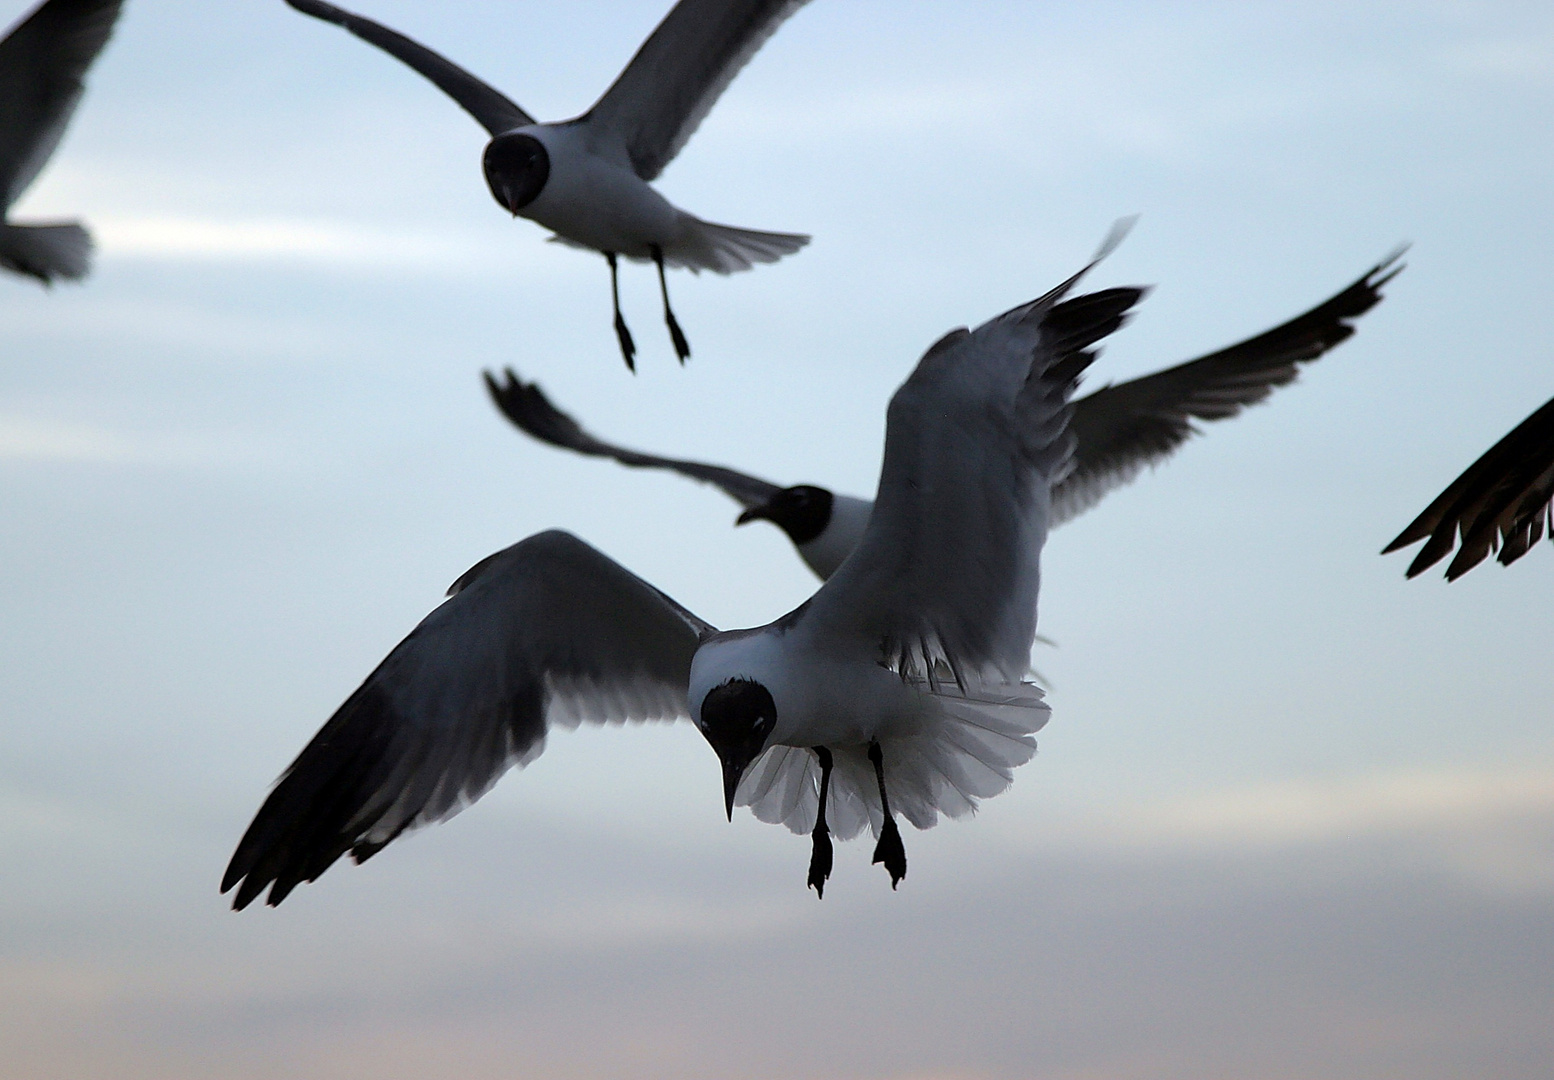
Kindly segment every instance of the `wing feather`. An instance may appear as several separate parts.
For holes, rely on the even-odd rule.
[[[1076,442],[1073,470],[1053,490],[1053,526],[1065,523],[1097,504],[1107,493],[1132,481],[1145,466],[1160,463],[1196,433],[1192,420],[1214,421],[1236,416],[1242,409],[1265,400],[1276,388],[1295,381],[1300,364],[1312,362],[1355,333],[1352,322],[1382,300],[1380,289],[1403,269],[1400,249],[1377,264],[1351,285],[1318,306],[1253,338],[1141,378],[1102,388],[1075,401],[1071,426]]]
[[[9,208],[35,178],[55,150],[84,91],[84,76],[108,40],[122,7],[122,0],[51,0],[38,6],[0,41],[0,198],[0,212]]]
[[[341,27],[395,57],[430,80],[451,97],[493,136],[537,122],[528,113],[496,89],[427,47],[379,23],[320,0],[286,0],[289,5],[300,12]]]
[[[1412,579],[1451,552],[1460,535],[1461,546],[1446,572],[1447,580],[1455,580],[1498,549],[1500,562],[1506,566],[1518,559],[1545,535],[1554,540],[1554,399],[1550,399],[1460,474],[1406,529],[1383,550],[1383,555],[1424,539],[1428,539],[1406,572]]]
[[[645,454],[604,442],[583,429],[573,417],[555,407],[537,384],[523,382],[509,367],[505,373],[505,382],[499,382],[488,372],[484,374],[486,385],[494,403],[514,425],[535,439],[585,455],[610,458],[625,466],[666,469],[698,481],[712,484],[746,508],[762,505],[768,502],[781,490],[776,484],[721,466]]]
[[[538,757],[551,723],[670,719],[685,715],[690,664],[701,637],[713,628],[579,539],[553,530],[529,538],[481,562],[457,582],[451,596],[402,641],[337,711],[279,779],[236,849],[222,883],[223,893],[237,887],[234,908],[244,908],[268,888],[268,904],[278,904],[297,884],[315,879],[347,852],[361,863],[407,829],[445,819],[480,797],[507,769]]]
[[[652,182],[680,151],[735,76],[781,24],[808,0],[680,0],[642,45],[619,76],[581,121],[612,134],[623,142],[637,175]]]
[[[1068,398],[1077,377],[1094,356],[1091,346],[1121,325],[1143,290],[1115,289],[1063,301],[1078,275],[1048,294],[972,330],[955,330],[930,349],[889,404],[884,460],[875,507],[859,547],[811,600],[804,621],[818,634],[876,644],[880,660],[908,678],[928,679],[941,658],[959,681],[1017,682],[1027,669],[1035,624],[1039,553],[1047,530],[1049,484],[1066,468],[1071,449]]]

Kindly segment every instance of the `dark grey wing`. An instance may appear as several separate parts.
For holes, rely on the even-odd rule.
[[[0,40],[0,197],[0,211],[9,208],[35,178],[54,151],[84,90],[84,75],[112,34],[123,0],[47,0]]]
[[[629,64],[590,111],[579,119],[591,126],[610,132],[623,143],[637,174],[646,182],[655,179],[685,144],[735,76],[784,21],[808,0],[680,0],[634,55]]]
[[[289,5],[303,13],[339,26],[399,59],[431,81],[451,97],[493,135],[536,123],[530,115],[500,92],[430,49],[383,25],[320,0],[286,0]]]
[[[586,455],[611,458],[623,465],[671,470],[698,481],[714,484],[745,508],[767,504],[781,489],[776,485],[722,466],[648,455],[603,442],[584,430],[573,417],[555,407],[537,384],[524,382],[509,367],[505,373],[505,382],[498,382],[489,372],[483,373],[487,388],[495,404],[514,425],[535,439]]]
[[[1047,532],[1049,481],[1065,467],[1071,453],[1069,395],[1079,374],[1094,358],[1093,345],[1120,326],[1143,290],[1113,289],[1064,301],[1078,274],[1052,292],[975,329],[954,331],[931,348],[889,403],[883,464],[874,508],[859,546],[810,600],[798,620],[835,648],[855,648],[859,642],[878,643],[880,659],[908,678],[925,676],[931,684],[942,661],[963,688],[971,681],[1018,682],[1027,670],[1035,628],[1040,553]]]
[[[701,637],[713,629],[657,590],[570,534],[553,531],[535,535],[480,562],[456,582],[449,598],[400,643],[323,727],[277,782],[235,851],[222,882],[222,892],[237,888],[233,907],[240,910],[269,888],[268,904],[278,904],[296,885],[315,879],[346,852],[362,863],[407,829],[447,818],[480,797],[508,768],[538,757],[550,725],[671,719],[686,715],[689,670]]]
[[[1546,534],[1554,540],[1554,399],[1549,400],[1459,475],[1406,529],[1383,550],[1383,555],[1429,537],[1406,572],[1412,579],[1450,552],[1460,535],[1461,546],[1446,572],[1447,580],[1455,580],[1499,548],[1498,561],[1509,566]]]
[[[1053,492],[1053,524],[1062,524],[1090,508],[1111,491],[1130,482],[1145,467],[1165,459],[1197,432],[1192,420],[1223,420],[1268,397],[1274,389],[1296,380],[1299,365],[1315,360],[1354,334],[1353,321],[1382,300],[1380,289],[1402,270],[1399,249],[1331,299],[1273,329],[1229,347],[1142,378],[1103,388],[1076,401],[1071,428],[1077,442],[1072,471]]]

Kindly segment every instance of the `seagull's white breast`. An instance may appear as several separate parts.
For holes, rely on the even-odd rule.
[[[772,695],[777,710],[776,725],[768,745],[809,746],[862,746],[873,740],[907,738],[920,733],[941,714],[928,698],[867,656],[842,656],[837,648],[815,649],[810,636],[799,627],[785,633],[775,625],[758,630],[737,632],[714,639],[698,650],[691,668],[689,702],[693,719],[699,723],[701,704],[709,690],[731,679],[750,679],[763,684]]]
[[[797,546],[800,555],[813,572],[823,579],[828,579],[861,542],[874,505],[870,501],[834,493],[831,516],[824,530],[812,540]]]
[[[679,239],[683,214],[635,174],[622,147],[616,152],[590,138],[586,126],[578,124],[539,125],[521,130],[543,144],[549,157],[549,176],[541,193],[519,213],[572,243],[604,252],[614,252],[630,259],[649,259],[652,245],[669,248]]]

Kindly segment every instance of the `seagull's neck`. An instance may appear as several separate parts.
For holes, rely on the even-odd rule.
[[[825,527],[817,537],[795,547],[806,563],[821,579],[828,579],[861,541],[867,525],[873,505],[870,501],[838,494],[833,496],[831,515]]]

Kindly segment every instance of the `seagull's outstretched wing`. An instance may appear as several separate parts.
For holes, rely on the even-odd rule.
[[[890,402],[883,466],[874,509],[859,547],[812,599],[800,620],[830,641],[847,640],[880,650],[877,658],[907,676],[934,680],[939,661],[947,665],[962,686],[970,679],[1017,683],[1027,670],[1035,627],[1040,551],[1048,527],[1049,486],[1067,466],[1072,451],[1068,398],[1077,377],[1095,356],[1091,346],[1121,325],[1143,290],[1113,289],[1063,302],[1078,274],[1050,293],[968,332],[955,330],[932,347]]]
[[[361,863],[409,828],[448,818],[484,793],[508,768],[539,756],[549,725],[677,718],[686,714],[689,669],[701,636],[713,628],[571,534],[553,531],[535,535],[480,562],[456,582],[449,598],[400,643],[324,726],[277,782],[241,841],[222,880],[223,893],[237,886],[234,908],[244,908],[269,887],[268,904],[278,904],[298,883],[314,880],[347,851]]]
[[[84,89],[84,75],[106,43],[119,15],[123,0],[47,0],[0,40],[0,200],[0,217],[30,185],[58,145]]]
[[[612,133],[623,142],[637,175],[652,182],[680,151],[734,77],[784,21],[807,0],[680,0],[633,56],[631,62],[581,121]]]
[[[1355,333],[1352,322],[1382,300],[1380,289],[1403,269],[1400,250],[1389,256],[1348,287],[1320,305],[1264,333],[1221,350],[1141,378],[1102,388],[1075,401],[1071,428],[1076,440],[1073,472],[1053,490],[1052,525],[1057,526],[1088,510],[1109,492],[1130,482],[1142,469],[1169,456],[1196,432],[1192,420],[1216,421],[1237,415],[1245,407],[1263,401],[1276,388],[1296,380],[1299,365],[1316,359]]]
[[[1406,572],[1410,579],[1448,555],[1460,534],[1461,546],[1446,572],[1447,580],[1455,580],[1499,548],[1498,561],[1509,566],[1546,534],[1554,540],[1554,399],[1548,401],[1491,448],[1450,484],[1382,553],[1388,553],[1429,537]]]
[[[505,382],[499,382],[488,372],[484,373],[486,385],[495,404],[514,425],[532,437],[555,446],[591,456],[608,457],[626,466],[668,469],[698,481],[714,484],[745,508],[766,504],[781,490],[777,485],[725,467],[640,453],[604,442],[584,430],[572,416],[554,407],[537,383],[524,383],[509,367],[505,373]]]
[[[500,92],[432,50],[383,25],[320,0],[286,0],[290,6],[303,13],[339,26],[397,58],[430,80],[451,97],[494,136],[536,122],[530,115]]]

